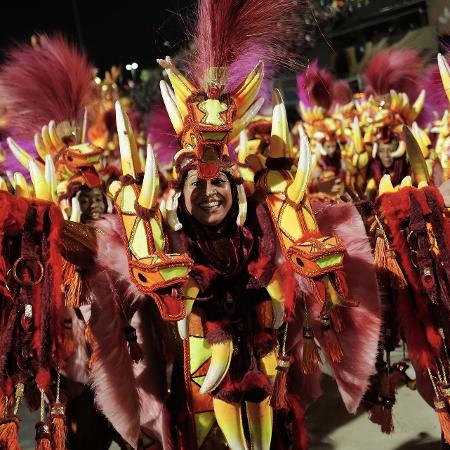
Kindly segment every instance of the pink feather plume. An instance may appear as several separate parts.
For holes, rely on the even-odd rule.
[[[51,120],[58,122],[75,120],[81,118],[84,107],[88,104],[92,91],[92,82],[94,71],[85,54],[69,42],[60,34],[52,36],[41,35],[41,48],[35,48],[28,44],[23,44],[12,50],[7,54],[7,61],[0,73],[0,83],[3,94],[0,105],[9,105],[9,134],[16,138],[32,140],[34,133],[38,131]]]
[[[361,217],[353,204],[326,205],[322,204],[313,204],[320,231],[326,235],[338,235],[346,247],[344,266],[351,298],[360,301],[359,307],[339,308],[344,325],[343,331],[337,334],[345,357],[340,364],[331,364],[338,387],[347,410],[351,413],[355,412],[368,386],[369,378],[374,372],[381,324],[381,308],[379,299],[372,252]],[[300,292],[307,297],[310,310],[310,320],[316,337],[321,343],[322,335],[320,322],[318,318],[322,306],[313,298],[308,285],[303,278],[298,278]],[[301,358],[301,326],[302,320],[294,321],[290,323],[291,343],[295,359],[294,366],[300,369],[299,362]],[[298,386],[300,395],[305,394],[310,401],[320,393],[317,383],[317,375],[295,375],[304,382]],[[295,315],[301,319],[304,313],[302,302],[298,302]]]
[[[158,163],[162,166],[171,164],[173,158],[176,153],[180,149],[176,134],[173,129],[173,127],[163,103],[161,101],[153,106],[148,116],[146,127],[146,130],[156,155]]]
[[[365,71],[365,74],[368,84],[364,92],[367,97],[371,95],[377,96],[381,96],[389,93],[391,89],[399,92],[403,92],[407,94],[411,102],[415,101],[420,91],[423,75],[423,60],[415,50],[409,49],[388,49],[375,54],[369,63]]]
[[[335,80],[330,71],[319,67],[317,60],[314,60],[303,73],[297,76],[297,94],[300,101],[308,107],[319,106],[323,108],[327,111],[336,105],[346,104],[352,100],[352,92],[348,83],[342,80]]]
[[[448,107],[448,99],[443,86],[437,62],[435,62],[432,66],[428,68],[422,87],[425,89],[426,95],[426,101],[423,109],[418,119],[419,125],[425,127],[437,119],[442,117],[443,113]],[[446,51],[445,58],[450,65],[450,47],[445,49]]]
[[[272,68],[283,66],[291,67],[295,65],[294,58],[289,58],[289,47],[300,34],[300,23],[298,14],[299,4],[297,0],[274,0],[270,2],[263,0],[200,0],[198,5],[197,22],[193,37],[195,52],[189,63],[190,73],[201,86],[205,69],[209,67],[229,67],[229,79],[226,91],[231,91],[238,85],[260,60],[271,64]]]
[[[97,221],[95,226],[102,230],[98,234],[98,247],[95,270],[90,281],[93,299],[90,326],[95,339],[93,350],[91,378],[95,393],[95,399],[98,406],[122,437],[136,449],[141,427],[162,443],[165,450],[172,450],[168,413],[164,410],[163,401],[166,391],[166,369],[161,347],[158,343],[160,334],[155,328],[158,321],[157,312],[151,303],[138,289],[129,277],[128,261],[123,242],[121,227],[117,216],[107,215],[104,219]],[[143,359],[138,363],[132,363],[124,333],[123,312],[132,309],[138,311],[127,319],[136,330],[139,344],[143,353]],[[123,311],[118,306],[119,302],[123,305]]]

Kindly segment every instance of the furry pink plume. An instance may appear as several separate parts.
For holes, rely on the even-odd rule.
[[[60,34],[52,36],[41,35],[41,48],[34,48],[30,45],[24,44],[10,51],[7,55],[7,61],[0,73],[0,82],[4,96],[0,99],[1,105],[8,105],[11,111],[8,121],[10,125],[9,133],[16,138],[32,139],[34,134],[52,119],[58,123],[65,120],[71,121],[81,117],[84,107],[88,104],[92,91],[93,66],[88,62],[87,57]]]
[[[319,106],[323,108],[327,111],[335,105],[342,105],[348,103],[352,100],[352,92],[348,83],[342,80],[336,81],[329,70],[320,68],[317,60],[314,60],[303,73],[297,76],[297,94],[300,101],[308,107]]]
[[[319,68],[317,60],[314,60],[302,74],[297,77],[297,91],[299,99],[308,106],[319,106],[327,110],[331,107],[333,101],[332,96],[332,90],[334,79],[332,75],[328,70]]]
[[[90,284],[93,292],[92,314],[90,322],[95,339],[92,370],[92,379],[97,404],[124,439],[136,448],[141,426],[160,442],[165,450],[173,449],[169,426],[169,418],[164,407],[164,401],[167,390],[165,361],[161,341],[162,330],[157,328],[161,321],[154,303],[143,295],[132,282],[129,276],[128,261],[123,243],[121,226],[117,216],[108,215],[94,224],[102,231],[98,235],[97,265]],[[124,320],[131,324],[136,330],[139,345],[143,353],[143,359],[138,363],[132,363],[124,334]]]
[[[349,84],[344,80],[338,80],[333,83],[332,91],[333,103],[335,105],[343,105],[347,104],[353,100],[353,94]]]
[[[340,393],[348,411],[354,414],[363,395],[367,389],[369,377],[374,373],[381,323],[381,310],[372,252],[361,217],[353,205],[348,203],[326,207],[320,206],[316,216],[321,232],[326,235],[336,235],[341,238],[346,248],[344,267],[349,288],[349,296],[361,302],[358,307],[350,308],[340,308],[340,312],[343,319],[344,329],[338,336],[344,355],[344,360],[339,364],[332,365]],[[319,313],[319,306],[316,302],[315,311]]]
[[[260,60],[272,63],[273,67],[280,66],[295,66],[294,58],[289,58],[288,48],[300,34],[300,26],[298,13],[299,3],[295,0],[274,0],[270,2],[263,0],[200,0],[198,5],[197,22],[193,38],[196,53],[191,59],[189,67],[191,74],[201,86],[206,67],[230,67],[228,91],[236,87],[256,64]]]
[[[423,127],[427,126],[435,120],[441,118],[444,112],[448,107],[449,102],[443,86],[437,62],[428,68],[422,87],[426,92],[426,101],[423,109],[418,119],[419,125]],[[447,48],[445,58],[450,65],[450,48]]]
[[[174,132],[173,127],[163,103],[161,101],[152,108],[148,116],[146,130],[156,155],[158,163],[162,166],[171,164],[174,156],[180,148],[176,135]]]
[[[361,217],[354,206],[350,204],[328,205],[318,203],[313,205],[321,232],[326,235],[338,235],[346,246],[344,265],[351,298],[359,300],[360,306],[352,308],[338,308],[345,328],[337,335],[345,358],[338,364],[331,363],[341,396],[348,411],[355,412],[368,385],[369,377],[374,373],[381,322],[381,310],[375,274],[372,252]],[[321,306],[313,297],[306,279],[298,277],[298,286],[302,294],[306,296],[309,308],[309,320],[314,329],[314,333],[322,347],[322,339],[321,322],[319,318]],[[299,363],[301,359],[301,330],[296,323],[301,323],[304,312],[303,302],[298,301],[295,315],[300,319],[292,322],[290,329],[292,333],[290,344],[295,359],[294,366],[301,370]],[[314,400],[311,390],[318,396],[317,375],[309,375],[295,374],[296,379],[303,380],[303,389],[301,393],[305,393],[310,401]]]
[[[375,54],[369,63],[365,71],[365,74],[368,84],[365,90],[366,97],[372,95],[377,96],[381,96],[389,93],[391,89],[399,92],[403,92],[407,94],[411,102],[415,101],[420,91],[423,75],[423,60],[415,50],[409,49],[388,49]]]

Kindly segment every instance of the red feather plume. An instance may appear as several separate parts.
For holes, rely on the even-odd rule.
[[[405,92],[413,103],[419,94],[423,75],[423,60],[415,50],[405,49],[389,49],[377,53],[370,61],[365,71],[365,74],[368,84],[364,92],[367,97],[371,95],[377,96],[381,96],[389,93],[391,89],[400,92]]]
[[[89,63],[86,55],[60,35],[51,36],[42,35],[40,39],[41,47],[35,48],[27,44],[21,45],[7,53],[7,61],[0,73],[0,84],[3,95],[0,101],[0,106],[7,105],[11,111],[8,121],[10,125],[9,133],[19,139],[31,139],[34,133],[51,120],[58,122],[75,120],[81,117],[84,107],[88,104],[92,91],[93,66]]]
[[[205,69],[209,67],[229,67],[229,80],[226,90],[230,91],[237,86],[256,64],[260,59],[274,67],[287,66],[293,68],[295,59],[290,57],[288,48],[299,35],[301,29],[298,11],[300,3],[296,0],[273,0],[269,2],[265,0],[199,0],[197,16],[197,22],[193,35],[195,53],[189,62],[189,68],[193,78],[201,85]]]

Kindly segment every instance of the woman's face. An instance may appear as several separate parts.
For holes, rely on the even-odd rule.
[[[194,218],[202,224],[208,226],[214,226],[218,225],[224,220],[231,208],[233,199],[232,196],[232,187],[228,178],[223,172],[220,172],[217,178],[205,180],[198,179],[196,170],[190,170],[187,175],[183,189],[186,209]]]
[[[397,149],[398,143],[399,142],[393,141],[392,142],[386,143],[380,143],[378,149],[378,155],[384,168],[389,169],[392,165],[394,161],[394,157],[393,159],[392,154]]]

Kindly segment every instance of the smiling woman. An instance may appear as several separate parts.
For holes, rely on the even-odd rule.
[[[186,177],[183,189],[183,193],[185,204],[187,211],[203,225],[214,226],[221,224],[231,209],[233,198],[231,182],[224,172],[220,172],[216,178],[206,180],[198,178],[197,170],[190,170]]]

